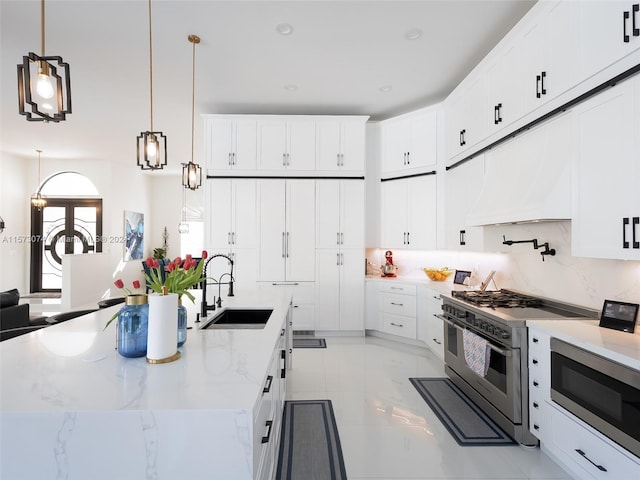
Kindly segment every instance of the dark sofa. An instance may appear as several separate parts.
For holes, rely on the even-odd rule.
[[[18,289],[13,289],[4,292],[0,292],[0,340],[23,334],[48,325],[46,321],[46,317],[40,316],[31,316],[29,304],[19,304],[20,296]]]

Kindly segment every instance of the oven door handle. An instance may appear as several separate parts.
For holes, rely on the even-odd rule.
[[[489,342],[486,344],[489,348],[506,357],[512,357],[512,353],[511,350],[505,350],[495,346]],[[437,315],[438,318],[440,318],[448,324],[452,326],[461,331],[466,329],[456,324],[443,316]]]

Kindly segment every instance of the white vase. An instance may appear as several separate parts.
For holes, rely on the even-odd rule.
[[[177,320],[178,295],[174,293],[170,293],[165,295],[159,294],[150,294],[148,299],[149,307],[148,337],[147,342],[147,362],[152,363],[165,363],[180,359],[180,354],[177,350]]]

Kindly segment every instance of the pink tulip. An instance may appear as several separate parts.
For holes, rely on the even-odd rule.
[[[175,262],[170,262],[167,267],[167,271],[170,272],[172,272],[176,267],[177,266],[173,263]]]
[[[133,282],[133,286],[135,289],[139,289],[140,287],[140,282],[138,280],[134,280]]]
[[[159,263],[157,259],[153,259],[151,267],[153,268],[157,268],[159,267]]]
[[[117,279],[114,283],[115,286],[120,289],[124,288],[124,284],[122,280],[123,279]]]
[[[182,264],[182,260],[180,256],[176,257],[174,261],[173,260],[174,266],[178,266]]]
[[[146,260],[146,263],[147,267],[152,268],[154,267],[154,259],[150,257],[149,256]]]
[[[203,250],[201,255],[202,259],[206,259],[208,256],[208,254],[206,250]]]
[[[185,261],[188,260],[190,261],[192,259],[192,255],[191,254],[187,254],[185,258]]]

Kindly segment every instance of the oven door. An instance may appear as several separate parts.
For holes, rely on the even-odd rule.
[[[491,350],[488,372],[484,377],[477,374],[467,365],[464,354],[463,332],[464,327],[451,319],[441,316],[445,323],[445,363],[452,369],[476,391],[514,423],[518,424],[522,423],[522,400],[520,362],[520,350],[499,345],[493,341],[488,342]],[[482,336],[481,332],[471,329],[476,334]]]

